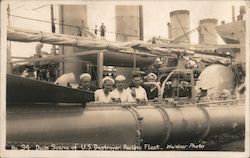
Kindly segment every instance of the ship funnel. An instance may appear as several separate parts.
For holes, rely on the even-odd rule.
[[[246,7],[244,6],[240,6],[240,15],[246,14]]]
[[[200,22],[199,27],[200,25],[199,34],[199,43],[202,44],[217,44],[217,33],[215,29],[215,27],[217,24],[217,19],[202,19],[204,20],[200,20]]]
[[[235,22],[235,6],[232,6],[232,22]]]
[[[143,13],[143,7],[139,5],[117,5],[115,6],[116,22],[116,40],[119,41],[127,41],[143,39],[143,16],[142,11]]]
[[[244,6],[240,6],[240,15],[237,16],[237,21],[244,20],[246,12],[246,7]]]
[[[184,42],[182,43],[190,42],[190,38],[188,33],[190,30],[190,18],[189,11],[187,10],[177,10],[170,12],[170,16],[171,32],[171,36],[173,40],[179,43]]]
[[[65,27],[64,25],[60,25],[59,27],[60,29],[60,33],[64,34],[81,36],[85,36],[85,32],[87,32],[80,28],[87,27],[87,5],[61,5],[59,9],[60,10],[59,15],[59,21],[63,21],[63,24],[69,24],[73,26],[79,26],[79,28],[74,27]],[[64,61],[60,63],[60,66],[61,74],[73,72],[76,76],[80,76],[83,72],[84,63],[75,62],[71,62],[64,60]],[[73,54],[80,51],[82,51],[77,48],[73,47],[68,47],[64,46],[59,48],[59,53],[62,54],[66,55]],[[83,60],[79,57],[71,57],[71,61],[80,61]]]

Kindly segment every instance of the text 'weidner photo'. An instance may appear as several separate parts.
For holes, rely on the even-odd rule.
[[[80,4],[37,3],[33,2],[9,1],[6,6],[7,53],[6,104],[6,140],[5,149],[9,151],[16,150],[96,150],[103,151],[107,150],[118,151],[234,151],[245,152],[245,96],[246,88],[245,84],[246,68],[246,13],[247,7],[245,1],[143,1],[143,3],[106,1],[84,1]]]

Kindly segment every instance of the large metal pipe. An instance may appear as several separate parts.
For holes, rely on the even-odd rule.
[[[211,134],[222,133],[228,133],[243,130],[245,122],[244,119],[245,118],[244,111],[245,111],[244,102],[231,101],[220,105],[213,104],[213,105],[206,104],[206,106],[192,104],[179,107],[173,107],[168,103],[157,104],[152,102],[145,106],[137,106],[136,108],[130,104],[97,104],[93,103],[81,110],[60,110],[56,111],[51,110],[38,110],[33,112],[22,110],[18,112],[16,111],[7,111],[7,143],[20,142],[30,142],[43,143],[47,142],[60,143],[71,143],[120,145],[125,144],[131,145],[154,144],[158,144],[163,146],[171,142],[180,143],[195,141],[202,139]]]
[[[124,110],[120,108],[105,108],[105,110],[98,109],[92,108],[88,109],[87,107],[84,111],[74,111],[76,112],[68,111],[63,112],[47,111],[38,111],[31,113],[28,112],[16,114],[14,113],[8,115],[7,131],[8,135],[7,137],[7,141],[19,142],[41,142],[68,143],[81,143],[114,144],[118,144],[122,143],[127,144],[133,144],[135,140],[136,123],[128,110]],[[14,131],[17,127],[18,131]],[[115,138],[117,139],[110,139]]]
[[[229,131],[233,131],[239,129],[243,129],[244,127],[244,126],[245,106],[237,106],[237,109],[235,109],[236,107],[228,105],[224,105],[226,106],[217,106],[205,107],[206,110],[209,115],[210,127],[210,134],[224,132]]]

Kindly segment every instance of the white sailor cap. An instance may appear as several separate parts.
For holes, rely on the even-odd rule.
[[[157,80],[157,78],[156,74],[152,73],[150,73],[147,75],[147,79],[150,80]]]
[[[110,78],[112,77],[107,76],[102,79],[102,84],[104,84],[104,82],[108,80],[112,82],[114,84],[115,83],[114,79]]]
[[[87,79],[91,80],[91,75],[88,73],[84,73],[80,75],[80,80],[82,80],[86,78]]]
[[[64,74],[60,76],[60,77],[56,79],[55,84],[66,85],[68,83],[75,83],[76,81],[76,79],[74,73],[71,72],[71,73]]]
[[[119,76],[116,76],[115,80],[118,81],[122,81],[126,80],[126,77],[122,75],[117,75]]]

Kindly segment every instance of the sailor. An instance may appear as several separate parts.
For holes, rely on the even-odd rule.
[[[201,99],[201,98],[206,96],[208,99],[209,100],[211,100],[208,94],[208,90],[212,88],[206,89],[201,88],[203,87],[199,87],[198,91],[196,92],[198,97],[197,101],[198,103]]]
[[[23,71],[23,75],[22,73],[21,77],[28,78],[30,77],[29,73],[29,69],[27,68]]]
[[[34,72],[33,72],[35,80],[36,79],[38,79],[38,70],[35,66],[34,68]]]
[[[114,86],[115,82],[111,77],[107,76],[103,78],[102,81],[103,89],[100,89],[96,90],[94,95],[96,103],[97,102],[106,103],[110,103],[111,101],[111,96],[110,94],[113,89],[113,84]]]
[[[49,69],[46,69],[46,81],[51,81],[51,77]]]
[[[178,76],[175,75],[172,80],[171,86],[172,90],[172,96],[174,99],[175,100],[179,98],[179,83]]]
[[[43,43],[38,43],[36,46],[36,52],[35,56],[40,58],[41,56],[42,58],[42,51],[41,50],[43,46]]]
[[[133,74],[133,81],[132,79],[133,85],[131,88],[130,92],[133,97],[134,101],[137,102],[141,103],[146,101],[148,100],[147,98],[147,94],[145,90],[141,85],[142,81],[141,76],[139,74],[135,74],[134,76]]]
[[[91,75],[88,73],[84,73],[80,75],[80,84],[78,88],[84,90],[90,91],[94,91],[97,89],[93,86],[91,86]]]
[[[151,84],[149,85],[143,85],[143,87],[146,91],[147,93],[148,99],[153,99],[157,97],[158,97],[158,89],[156,85]],[[156,84],[160,86],[160,82],[157,82],[157,78],[156,74],[152,73],[149,73],[146,77],[146,81],[149,82],[155,83]]]
[[[149,73],[146,78],[148,82],[156,82],[157,81],[157,77],[156,74],[152,73]]]
[[[97,30],[97,25],[95,25],[95,27],[94,31],[95,35],[97,35],[98,29]]]
[[[110,95],[111,95],[111,97],[112,101],[117,102],[134,102],[134,100],[129,90],[125,89],[125,82],[126,78],[122,75],[118,75],[115,79],[116,83],[116,88],[112,91]]]
[[[105,34],[106,28],[103,22],[102,25],[100,27],[101,39],[105,39]]]
[[[246,86],[245,83],[243,83],[239,85],[238,88],[237,87],[235,93],[236,99],[241,99],[245,97]]]

